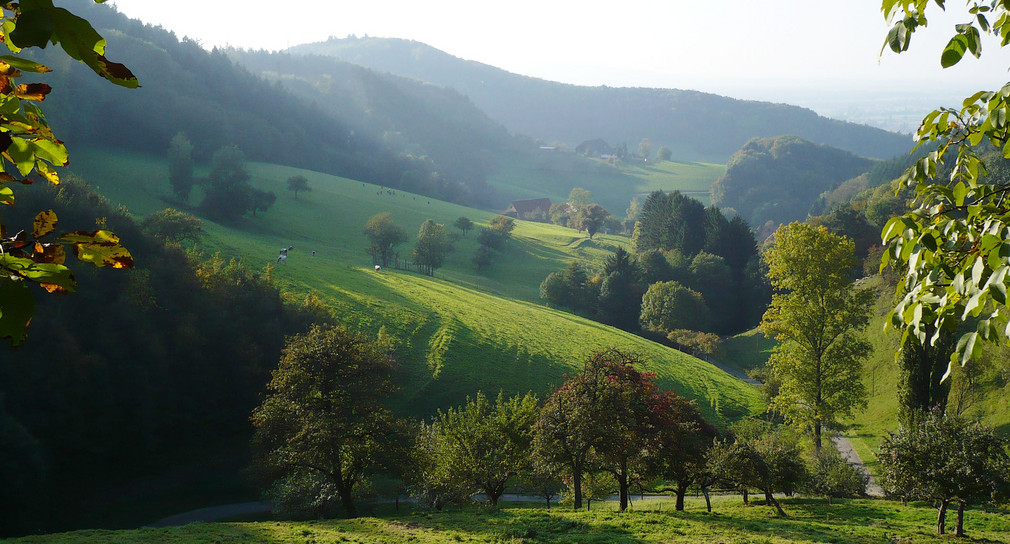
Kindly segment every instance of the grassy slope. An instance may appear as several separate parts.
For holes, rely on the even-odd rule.
[[[522,198],[549,198],[554,202],[564,202],[573,187],[581,187],[590,191],[596,200],[614,215],[622,219],[631,199],[656,190],[678,190],[709,205],[710,186],[725,172],[725,166],[707,163],[662,161],[643,163],[636,161],[623,161],[618,168],[598,159],[586,159],[570,153],[543,151],[531,161],[518,158],[502,162],[498,171],[489,176],[488,182],[501,197]]]
[[[636,501],[629,513],[614,512],[612,502],[590,512],[556,508],[549,510],[524,506],[509,506],[495,510],[473,509],[440,513],[420,512],[342,520],[298,522],[207,523],[179,527],[120,531],[87,531],[12,539],[11,544],[62,544],[74,542],[200,544],[241,542],[258,544],[310,542],[320,544],[343,542],[370,543],[401,542],[435,543],[450,542],[513,542],[641,543],[650,542],[691,543],[757,543],[836,542],[875,544],[882,542],[923,543],[946,542],[951,539],[934,535],[935,510],[927,505],[903,506],[896,502],[867,500],[839,501],[829,506],[819,499],[783,499],[783,505],[791,517],[777,518],[769,506],[744,506],[738,497],[714,498],[714,513],[706,513],[700,499],[689,499],[685,512],[671,512],[671,502]],[[965,529],[978,542],[1010,542],[1010,517],[1004,513],[966,512]]]
[[[689,356],[598,323],[541,306],[538,301],[538,284],[551,271],[561,269],[570,259],[582,259],[596,266],[617,247],[628,243],[625,238],[601,236],[591,242],[570,229],[519,221],[512,244],[486,274],[476,274],[468,261],[476,248],[474,232],[460,242],[433,279],[405,271],[384,270],[376,274],[365,251],[366,241],[360,230],[370,215],[388,210],[411,236],[427,217],[448,224],[463,214],[484,225],[494,214],[399,192],[391,195],[371,185],[321,174],[264,164],[250,165],[254,185],[277,192],[278,202],[266,213],[229,227],[205,221],[204,249],[240,258],[255,269],[273,263],[279,248],[294,245],[286,264],[274,266],[273,275],[284,290],[297,296],[313,291],[334,307],[343,322],[374,331],[383,326],[400,341],[400,401],[404,411],[421,414],[456,403],[477,390],[535,391],[543,393],[578,367],[578,361],[596,347],[615,346],[643,353],[662,384],[698,401],[708,415],[735,418],[760,407],[756,390]],[[72,169],[98,185],[103,192],[141,214],[167,207],[160,197],[168,193],[167,166],[158,158],[77,150]],[[294,199],[284,181],[297,172],[306,176],[313,191]],[[409,255],[410,244],[403,244],[401,252]]]
[[[877,473],[876,453],[882,440],[898,427],[898,399],[896,393],[899,376],[895,355],[898,345],[898,334],[892,330],[884,330],[886,315],[890,310],[893,288],[884,285],[878,276],[865,281],[865,285],[876,289],[880,295],[872,311],[870,321],[865,330],[865,336],[874,348],[870,358],[864,366],[863,381],[869,394],[866,408],[861,410],[847,423],[852,427],[845,433],[873,475]],[[1010,346],[987,345],[983,349],[983,360],[988,367],[978,387],[979,395],[965,412],[967,417],[979,418],[1005,435],[1010,435],[1010,374],[1006,361],[1010,360]],[[721,357],[724,363],[746,370],[765,363],[774,343],[765,339],[754,330],[731,338],[723,344]]]

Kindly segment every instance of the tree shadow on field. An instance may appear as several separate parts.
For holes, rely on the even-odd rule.
[[[645,541],[633,535],[618,516],[613,521],[596,519],[591,523],[569,518],[562,514],[540,510],[506,509],[502,510],[481,508],[452,512],[439,513],[433,512],[416,514],[403,520],[406,527],[427,529],[445,533],[456,533],[452,538],[461,537],[465,540],[468,536],[495,542],[562,543],[596,543],[637,544]]]

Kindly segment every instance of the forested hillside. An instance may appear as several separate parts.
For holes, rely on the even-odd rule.
[[[164,153],[173,135],[183,131],[194,144],[194,158],[206,162],[219,147],[235,144],[251,158],[372,181],[390,187],[409,186],[411,190],[448,200],[473,203],[487,197],[484,177],[448,167],[444,172],[429,159],[405,153],[323,109],[294,95],[275,82],[269,82],[233,62],[221,51],[208,52],[192,41],[181,41],[169,31],[130,19],[105,6],[81,0],[70,1],[71,8],[93,22],[108,40],[110,49],[120,50],[123,63],[130,66],[141,82],[141,89],[131,90],[110,87],[79,64],[50,48],[37,55],[39,61],[51,65],[57,70],[42,79],[58,90],[47,97],[45,110],[54,128],[71,147],[96,140],[125,149],[157,154]]]
[[[769,221],[776,224],[805,219],[811,207],[823,192],[831,190],[844,181],[868,171],[873,162],[843,150],[816,144],[791,136],[753,139],[735,153],[728,163],[726,172],[712,187],[712,203],[723,208],[731,208],[745,218],[749,224],[759,227]]]
[[[810,141],[838,147],[863,156],[885,158],[907,151],[911,141],[908,137],[873,128],[824,118],[809,110],[789,105],[738,100],[698,91],[638,88],[582,87],[516,75],[488,65],[457,58],[421,43],[395,39],[353,37],[291,47],[288,53],[326,55],[373,68],[453,88],[470,98],[476,106],[514,132],[549,141],[561,141],[573,147],[586,140],[602,138],[612,145],[627,144],[632,151],[642,138],[649,138],[655,147],[668,146],[677,160],[697,160],[722,163],[751,138],[794,134]]]

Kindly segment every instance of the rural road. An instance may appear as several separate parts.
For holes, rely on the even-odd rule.
[[[194,523],[215,521],[243,515],[270,512],[273,505],[269,502],[259,501],[216,506],[198,509],[167,517],[150,524],[146,526],[154,528],[184,525]]]
[[[830,438],[838,450],[842,458],[868,475],[869,481],[866,489],[868,496],[880,497],[884,497],[884,492],[881,486],[879,486],[869,474],[864,464],[858,455],[854,450],[849,440],[841,434],[836,434]]]

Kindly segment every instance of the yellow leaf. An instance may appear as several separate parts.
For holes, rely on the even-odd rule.
[[[38,239],[46,236],[54,231],[57,221],[57,217],[54,211],[51,209],[39,213],[35,218],[33,224],[33,234],[34,238]]]

